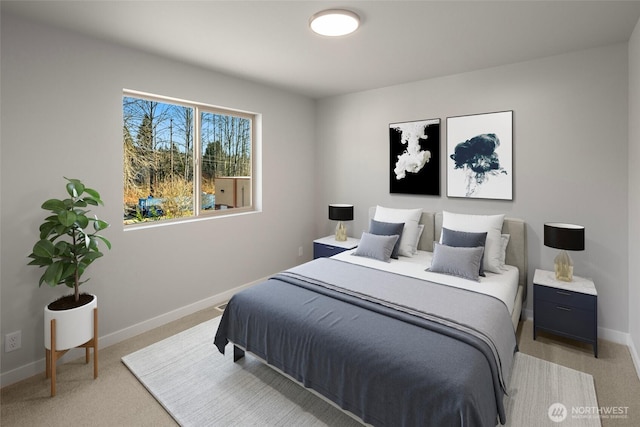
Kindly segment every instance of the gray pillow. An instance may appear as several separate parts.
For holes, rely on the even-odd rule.
[[[394,246],[391,258],[398,259],[399,244],[401,239],[404,227],[404,223],[393,223],[377,221],[371,218],[369,230],[369,233],[377,235],[384,235],[386,236],[397,235],[398,237],[397,241]]]
[[[468,232],[452,230],[442,227],[442,234],[441,243],[448,246],[459,247],[485,247],[486,242],[487,232]],[[484,251],[483,253],[479,270],[479,276],[485,276],[483,264],[484,262]]]
[[[355,251],[352,255],[366,257],[379,260],[386,262],[390,262],[390,257],[392,253],[394,246],[399,239],[399,235],[387,236],[377,235],[365,232],[363,232],[361,239]]]
[[[433,272],[446,274],[464,278],[470,280],[479,281],[479,269],[484,251],[484,247],[466,248],[468,247],[453,247],[434,242],[434,248],[431,266],[426,270]]]

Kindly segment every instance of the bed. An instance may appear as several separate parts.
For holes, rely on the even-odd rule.
[[[515,333],[526,293],[527,263],[525,222],[517,219],[501,218],[498,237],[508,235],[508,244],[503,247],[503,272],[486,271],[476,281],[434,271],[451,247],[441,243],[441,237],[450,236],[451,214],[420,211],[415,219],[419,232],[411,255],[382,260],[362,255],[370,241],[384,238],[387,250],[394,236],[364,232],[360,247],[329,258],[320,258],[282,272],[259,284],[234,295],[225,309],[214,342],[221,353],[232,342],[235,362],[248,352],[365,423],[382,426],[411,425],[470,425],[491,426],[506,422],[503,400],[510,377],[516,344]],[[456,248],[454,263],[469,256],[472,272],[477,270],[477,253],[481,252],[485,263],[490,249],[488,240],[482,252],[473,247]],[[389,225],[399,221],[375,221],[376,215],[386,209],[379,206],[370,210],[371,232],[374,222]],[[414,239],[405,221],[402,236]],[[406,242],[396,235],[394,250]],[[493,294],[492,287],[508,289]],[[483,287],[489,289],[489,295],[478,290]]]

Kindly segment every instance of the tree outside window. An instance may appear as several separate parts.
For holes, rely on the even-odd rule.
[[[123,143],[124,225],[236,212],[252,208],[252,184],[253,116],[249,114],[189,103],[166,102],[162,99],[125,94],[123,98]]]

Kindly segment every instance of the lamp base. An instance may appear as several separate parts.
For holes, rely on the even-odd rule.
[[[556,280],[560,281],[569,282],[573,282],[573,263],[571,258],[565,250],[561,250],[557,256],[554,261],[555,273]]]
[[[335,236],[335,240],[338,241],[347,241],[347,231],[346,227],[342,221],[339,221],[336,227]]]

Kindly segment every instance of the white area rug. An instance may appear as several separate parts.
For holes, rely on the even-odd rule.
[[[220,318],[218,317],[121,358],[123,362],[179,424],[186,426],[247,426],[251,425],[272,426],[357,426],[362,424],[249,355],[237,363],[233,363],[232,347],[228,345],[225,357],[221,355],[212,343]],[[515,359],[509,396],[505,398],[508,426],[600,426],[600,419],[590,414],[597,405],[593,379],[590,375],[519,353]]]

